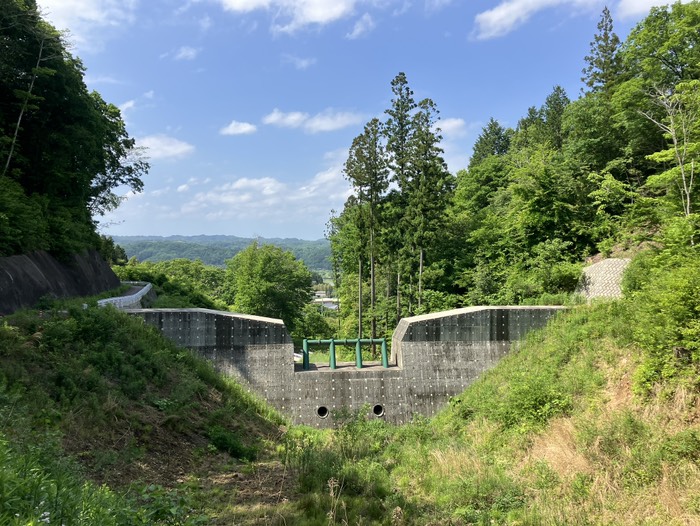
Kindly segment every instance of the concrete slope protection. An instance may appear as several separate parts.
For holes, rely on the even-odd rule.
[[[32,307],[43,297],[64,298],[94,295],[120,286],[120,281],[97,251],[92,250],[73,255],[64,261],[57,259],[45,251],[39,251],[28,254],[0,258],[0,315],[10,314],[18,309]]]

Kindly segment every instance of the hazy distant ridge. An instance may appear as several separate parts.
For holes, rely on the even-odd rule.
[[[327,239],[323,239],[311,241],[294,238],[247,238],[224,235],[206,235],[188,236],[177,235],[168,237],[158,236],[112,236],[115,242],[124,248],[129,258],[135,257],[140,261],[161,261],[182,258],[194,260],[201,259],[205,264],[223,266],[225,261],[231,258],[255,240],[262,244],[273,244],[294,253],[296,257],[304,261],[307,266],[312,269],[330,269],[330,245]]]

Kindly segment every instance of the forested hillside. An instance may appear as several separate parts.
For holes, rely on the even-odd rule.
[[[221,235],[202,235],[198,236],[113,236],[114,241],[124,249],[128,258],[134,257],[139,261],[160,262],[180,258],[184,258],[194,260],[198,259],[207,265],[224,266],[226,261],[253,243],[256,239]],[[327,240],[319,240],[313,241],[290,238],[280,239],[260,239],[264,244],[271,244],[290,251],[308,267],[314,270],[330,270],[330,247]]]
[[[621,42],[615,33],[610,12],[604,9],[585,60],[580,94],[568,94],[558,85],[527,109],[513,129],[491,118],[479,135],[468,167],[450,175],[442,156],[439,114],[436,100],[415,100],[406,74],[400,72],[391,83],[392,100],[382,120],[373,118],[351,144],[344,173],[355,189],[341,213],[331,219],[329,231],[345,329],[349,334],[390,332],[399,317],[463,305],[563,302],[576,285],[584,258],[594,255],[633,251],[649,242],[695,254],[698,228],[696,171],[700,155],[700,4],[693,2],[655,9]]]
[[[45,298],[35,307],[0,319],[0,524],[130,525],[264,524],[279,525],[579,525],[700,524],[700,277],[697,168],[700,157],[700,1],[652,9],[623,43],[616,37],[609,11],[604,10],[583,72],[582,92],[578,98],[556,87],[533,106],[512,130],[493,120],[483,128],[468,168],[450,175],[442,158],[437,107],[431,100],[415,101],[405,73],[391,82],[393,98],[384,120],[373,119],[351,145],[344,171],[356,191],[329,226],[336,283],[341,293],[341,334],[390,332],[398,317],[455,305],[567,301],[585,257],[626,252],[634,257],[624,277],[623,299],[586,305],[574,303],[544,330],[537,332],[449,404],[437,418],[395,427],[361,412],[334,411],[335,431],[293,426],[204,362],[129,315],[96,305],[96,297],[57,302]],[[113,185],[126,182],[138,191],[147,166],[137,158],[116,109],[84,89],[81,64],[67,53],[58,34],[40,19],[31,0],[0,0],[0,255],[44,248],[60,253],[98,243],[92,215],[117,204]],[[128,262],[116,270],[122,278],[151,278],[165,307],[227,307],[283,318],[300,333],[311,335],[306,314],[312,274],[279,246],[252,244],[219,268],[183,259],[154,263]]]
[[[118,108],[102,99],[98,92],[88,92],[83,79],[84,69],[81,61],[70,54],[61,34],[39,16],[35,0],[0,0],[0,257],[42,249],[58,254],[70,254],[85,248],[99,246],[99,238],[95,232],[96,218],[117,206],[121,200],[113,191],[122,184],[137,192],[143,188],[142,178],[150,168],[126,129]]]

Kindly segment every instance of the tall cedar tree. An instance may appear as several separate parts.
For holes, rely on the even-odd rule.
[[[391,89],[394,97],[391,101],[391,107],[384,112],[388,115],[384,130],[387,140],[386,150],[389,156],[389,163],[392,181],[397,184],[399,190],[392,195],[393,210],[398,211],[404,210],[406,205],[404,197],[408,182],[411,159],[410,144],[414,130],[413,129],[412,116],[417,106],[407,80],[405,73],[401,72],[391,81]],[[396,282],[396,322],[401,317],[402,309],[401,289],[402,285],[402,259],[395,254],[394,259]],[[388,244],[397,250],[404,245],[400,237],[388,240]],[[395,234],[401,234],[401,228],[388,230]]]
[[[442,156],[444,150],[440,147],[441,135],[437,123],[440,114],[435,104],[431,99],[424,99],[418,105],[418,109],[413,118],[414,131],[411,143],[411,177],[407,186],[407,207],[405,217],[407,245],[415,250],[418,261],[417,308],[421,310],[423,291],[423,273],[426,261],[426,254],[436,243],[436,237],[442,229],[445,211],[450,201],[454,187],[454,181]]]
[[[477,138],[474,145],[472,154],[469,165],[470,170],[488,157],[495,155],[505,155],[509,150],[512,130],[508,130],[503,127],[492,117]]]
[[[363,133],[354,139],[350,149],[349,156],[344,166],[344,174],[353,186],[360,204],[366,210],[367,218],[366,222],[368,229],[368,252],[370,268],[370,304],[371,338],[377,338],[376,299],[376,267],[377,251],[376,241],[379,224],[379,205],[388,187],[388,171],[387,160],[382,142],[381,122],[375,118],[366,124]],[[361,270],[361,256],[358,260],[359,305],[358,307],[359,333],[358,337],[362,338],[362,284],[363,278]]]
[[[603,10],[600,20],[597,26],[598,31],[590,45],[591,47],[590,54],[585,57],[587,65],[582,71],[583,75],[581,80],[591,92],[602,92],[608,96],[615,82],[619,80],[621,65],[618,53],[620,46],[620,40],[613,30],[613,20],[607,5]]]

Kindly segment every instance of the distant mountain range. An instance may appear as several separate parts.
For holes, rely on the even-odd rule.
[[[291,252],[311,269],[316,270],[330,270],[330,245],[328,240],[324,239],[312,241],[293,238],[244,238],[235,236],[219,235],[200,235],[196,236],[112,236],[115,242],[125,250],[129,258],[135,257],[140,261],[151,261],[155,262],[181,258],[193,260],[199,259],[206,264],[220,266],[224,266],[226,260],[231,258],[256,240],[261,244],[273,244]]]

